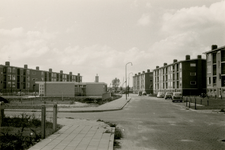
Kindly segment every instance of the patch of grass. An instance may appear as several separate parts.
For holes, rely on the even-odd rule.
[[[114,149],[117,148],[121,148],[120,143],[118,140],[120,140],[124,137],[123,134],[122,130],[118,127],[117,128],[117,124],[109,122],[105,122],[104,120],[98,119],[97,121],[99,122],[103,122],[111,127],[114,127],[115,128],[114,135]],[[112,133],[112,131],[108,130],[106,130],[105,133]]]
[[[197,110],[207,110],[216,109],[220,109],[220,110],[225,108],[225,99],[223,98],[224,99],[216,98],[208,97],[202,98],[198,96],[187,96],[189,97],[184,97],[183,99],[185,102],[186,104],[186,100],[188,104],[190,100],[191,104],[192,102],[191,108],[194,109],[195,107],[193,104],[195,103],[196,100],[196,104],[199,104],[196,106],[197,108]],[[189,104],[188,105],[189,107]]]
[[[123,138],[123,134],[120,128],[118,127],[115,128],[114,139],[118,140],[116,139],[120,139]]]
[[[0,127],[0,149],[3,150],[24,150],[35,144],[40,141],[41,137],[41,122],[42,121],[37,118],[35,118],[35,115],[28,115],[23,113],[23,114],[17,116],[11,117],[4,117],[2,127]],[[54,133],[53,129],[53,125],[51,122],[47,121],[46,122],[46,137]],[[58,131],[61,127],[59,124],[57,128]]]

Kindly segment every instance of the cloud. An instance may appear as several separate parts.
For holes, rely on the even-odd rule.
[[[149,25],[150,21],[150,16],[147,14],[142,14],[141,18],[138,20],[138,25],[145,26]]]
[[[23,32],[23,28],[21,27],[17,28],[14,28],[10,30],[4,29],[0,29],[0,34],[1,36],[16,37],[17,38],[18,37],[22,37],[24,35]]]
[[[223,1],[216,3],[212,4],[209,8],[205,6],[199,7],[195,7],[185,8],[178,10],[173,13],[169,12],[165,13],[163,17],[163,21],[162,31],[171,34],[189,31],[194,31],[203,32],[212,28],[217,28],[218,26],[225,27],[225,22],[223,18],[224,15],[225,17],[225,10],[224,12],[225,6],[225,1]]]

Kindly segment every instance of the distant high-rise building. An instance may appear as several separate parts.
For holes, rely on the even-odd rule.
[[[27,64],[25,64],[23,68],[14,66],[10,66],[10,62],[8,61],[4,63],[6,64],[4,65],[0,65],[0,92],[4,94],[14,94],[18,92],[30,93],[31,92],[37,92],[39,89],[38,84],[34,83],[38,81],[50,82],[52,81],[57,82],[55,81],[62,82],[82,82],[82,75],[81,77],[79,73],[77,75],[73,75],[71,71],[68,75],[62,72],[64,71],[57,72],[53,72],[51,68],[50,67],[49,71],[40,70],[39,66],[36,67],[36,69],[29,69]]]
[[[210,96],[225,97],[225,46],[219,47],[216,46],[218,45],[212,45],[211,50],[206,52],[205,51],[206,56],[207,66],[207,95]]]
[[[153,72],[150,72],[149,68],[146,73],[144,70],[141,74],[139,71],[139,73],[134,75],[133,78],[133,93],[137,93],[136,94],[139,92],[146,92],[146,94],[153,94]]]
[[[196,59],[190,59],[190,55],[186,55],[186,59],[181,61],[176,61],[178,60],[174,59],[173,63],[168,65],[167,63],[164,63],[164,66],[162,67],[157,66],[153,71],[153,82],[154,82],[153,86],[154,94],[156,94],[159,92],[182,92],[183,95],[199,95],[206,92],[206,60],[202,59],[201,55],[198,55]]]

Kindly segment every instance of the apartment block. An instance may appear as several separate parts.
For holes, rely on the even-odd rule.
[[[153,72],[150,72],[149,68],[146,73],[144,70],[141,74],[139,71],[139,73],[134,75],[133,78],[133,93],[137,93],[136,94],[139,92],[146,92],[148,94],[153,94]]]
[[[155,95],[159,92],[182,92],[183,95],[199,95],[202,93],[206,93],[206,60],[202,59],[201,55],[198,55],[196,59],[192,59],[191,60],[190,55],[186,55],[185,60],[179,61],[175,59],[174,59],[172,64],[170,64],[164,63],[163,67],[161,67],[157,66],[153,71],[153,91]]]
[[[206,52],[205,51],[206,56],[207,66],[207,94],[208,96],[225,97],[225,46],[219,47],[216,46],[218,45],[212,45],[211,50]]]
[[[63,73],[63,71],[57,72],[53,72],[51,68],[48,71],[40,70],[38,66],[34,69],[30,69],[26,63],[23,68],[14,66],[10,66],[10,62],[8,61],[4,63],[6,64],[4,65],[0,65],[0,93],[7,94],[9,95],[14,94],[18,92],[23,92],[27,94],[33,92],[38,92],[39,90],[39,85],[34,83],[38,81],[50,82],[54,81],[63,82],[82,82],[82,76],[80,76],[79,72],[77,75],[73,75],[71,71],[69,74]]]

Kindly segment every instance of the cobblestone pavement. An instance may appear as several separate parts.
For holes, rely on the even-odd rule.
[[[65,119],[58,119],[58,123],[62,125],[65,125],[59,131],[43,140],[32,147],[28,150],[113,150],[114,134],[114,128],[110,127],[104,123],[95,121],[76,119],[67,119],[63,118]]]

